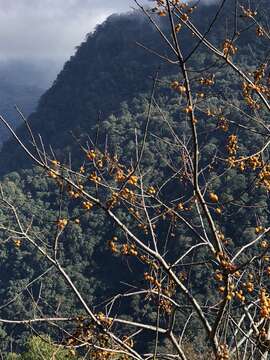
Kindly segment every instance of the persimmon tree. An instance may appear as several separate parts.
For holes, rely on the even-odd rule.
[[[71,164],[55,158],[32,131],[27,121],[31,145],[25,145],[11,128],[5,119],[0,117],[22,149],[58,188],[66,202],[79,209],[77,216],[69,216],[61,204],[54,226],[55,233],[41,234],[36,232],[31,219],[22,218],[21,212],[2,189],[1,206],[6,215],[1,227],[3,238],[13,242],[19,248],[27,243],[40,253],[41,261],[54,268],[70,290],[78,303],[78,312],[66,316],[42,316],[25,319],[1,319],[2,323],[22,324],[33,327],[39,323],[48,323],[48,332],[53,328],[61,329],[64,335],[58,345],[88,359],[190,359],[194,358],[233,359],[268,359],[270,343],[269,234],[270,228],[265,214],[270,186],[270,166],[268,162],[270,95],[268,54],[262,53],[250,64],[241,64],[241,39],[248,33],[252,41],[261,42],[263,50],[268,48],[270,34],[264,14],[256,11],[255,2],[226,0],[220,2],[213,20],[203,32],[196,27],[193,17],[201,5],[174,0],[156,0],[151,8],[145,8],[135,1],[139,9],[160,35],[160,40],[164,45],[164,54],[145,47],[164,63],[174,69],[174,75],[162,79],[159,69],[153,69],[152,87],[143,121],[126,124],[123,133],[132,129],[134,146],[133,153],[122,147],[122,156],[111,150],[107,141],[90,140],[96,135],[90,134],[88,142],[81,144],[82,157],[80,166],[75,168]],[[134,269],[134,284],[125,284],[125,290],[115,289],[110,298],[97,306],[88,300],[66,265],[62,250],[64,246],[65,232],[72,222],[80,227],[80,214],[88,212],[90,216],[100,211],[115,233],[110,239],[104,238],[111,256],[111,266],[121,259]],[[221,44],[216,44],[215,27],[228,3],[234,11],[228,14],[227,23],[229,29]],[[239,234],[236,225],[241,225],[243,213],[248,215],[253,226]],[[203,52],[206,60],[203,67],[196,68],[193,59]],[[133,300],[139,304],[140,312],[126,311],[126,304],[132,305]],[[181,40],[182,33],[190,37],[190,47],[183,48]],[[230,85],[225,91],[221,83],[226,76],[230,78]],[[151,164],[146,159],[146,153],[160,160]],[[200,349],[205,355],[196,354],[199,333],[201,342]],[[99,125],[98,131],[107,136],[106,130]],[[174,99],[171,111],[170,99]],[[144,348],[144,339],[149,342]]]

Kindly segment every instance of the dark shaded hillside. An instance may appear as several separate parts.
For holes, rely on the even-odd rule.
[[[160,76],[167,75],[170,68],[170,72],[174,72],[173,68],[156,56],[139,47],[136,42],[140,43],[167,56],[172,56],[144,15],[137,13],[127,15],[113,15],[92,34],[88,35],[86,41],[79,46],[76,53],[65,65],[51,88],[42,96],[36,112],[30,116],[30,123],[34,133],[41,134],[45,145],[51,145],[55,150],[59,149],[63,153],[64,148],[69,150],[72,142],[71,130],[76,134],[88,133],[91,126],[96,123],[100,111],[102,121],[108,114],[118,111],[120,102],[131,100],[136,94],[151,90],[151,79],[159,67]],[[0,155],[0,169],[1,174],[27,167],[30,165],[12,139],[5,144]],[[222,10],[212,31],[208,32],[208,36],[219,48],[226,37],[231,36],[233,27],[227,20],[234,12],[234,1],[228,1]],[[218,5],[201,6],[193,15],[193,21],[202,32],[207,30],[217,11]],[[240,55],[236,54],[235,61],[241,54],[241,62],[246,63],[260,59],[260,50],[243,46]],[[206,67],[216,60],[211,57],[206,57],[203,46],[201,46],[201,55],[192,58],[195,68]],[[197,42],[195,38],[192,44],[184,29],[181,30],[181,38],[187,53]],[[255,36],[255,31],[242,34],[239,45],[243,45],[250,37]],[[27,144],[29,138],[25,129],[21,128],[17,133]],[[262,12],[262,17],[269,4],[268,0],[259,2],[259,8]],[[32,99],[35,103],[35,94]]]
[[[117,111],[120,102],[130,99],[137,93],[147,90],[151,83],[149,76],[155,72],[159,60],[144,51],[135,44],[135,39],[150,45],[155,44],[156,34],[149,28],[148,24],[136,15],[130,16],[113,16],[107,20],[105,24],[99,26],[93,35],[89,35],[87,40],[79,47],[76,54],[66,64],[53,85],[42,97],[36,112],[30,116],[30,122],[34,132],[41,134],[46,144],[50,144],[57,149],[62,149],[71,143],[70,129],[78,134],[88,130],[96,121],[100,110],[103,118],[113,111]],[[1,155],[1,173],[27,166],[24,156],[11,140],[4,145]],[[22,128],[17,132],[22,139],[27,139],[26,129]],[[9,152],[12,146],[12,154]]]
[[[55,62],[46,60],[22,59],[17,60],[11,59],[4,60],[0,60],[0,114],[9,120],[10,124],[15,128],[22,124],[22,120],[17,112],[14,108],[15,104],[22,110],[25,116],[29,116],[36,108],[40,97],[51,84],[52,75],[54,74],[54,69],[58,68]],[[0,146],[9,136],[8,131],[0,124]]]
[[[92,34],[78,49],[75,55],[66,64],[53,85],[41,98],[36,112],[30,116],[31,127],[36,135],[41,134],[47,148],[51,144],[59,161],[70,151],[72,155],[74,169],[84,167],[85,179],[80,185],[96,194],[97,188],[94,182],[89,182],[94,169],[83,153],[79,153],[79,145],[73,142],[71,130],[85,146],[86,134],[95,138],[98,116],[101,122],[97,148],[103,149],[104,139],[108,140],[108,154],[117,155],[128,168],[136,156],[135,130],[140,142],[143,138],[149,104],[148,99],[155,73],[159,71],[156,99],[165,117],[156,108],[152,113],[141,166],[145,183],[160,188],[167,177],[171,179],[160,193],[169,204],[175,198],[189,198],[192,194],[185,179],[172,176],[181,165],[178,144],[170,129],[184,138],[189,136],[184,105],[178,93],[171,88],[171,81],[177,79],[178,68],[167,65],[154,55],[136,45],[136,41],[162,53],[171,56],[155,31],[143,17],[135,13],[127,16],[112,16]],[[143,281],[144,264],[136,264],[131,257],[127,260],[119,254],[112,255],[108,248],[108,240],[117,235],[119,243],[124,240],[124,235],[107,216],[104,212],[94,207],[93,211],[86,211],[81,198],[72,198],[68,186],[63,193],[56,181],[41,169],[32,167],[14,141],[10,140],[5,144],[0,156],[0,171],[3,176],[3,190],[9,201],[17,207],[22,220],[26,223],[33,217],[33,235],[51,251],[53,238],[61,208],[61,216],[69,220],[60,243],[62,265],[68,269],[83,295],[90,303],[98,304],[126,287],[125,283],[133,283],[140,288]],[[223,72],[223,63],[219,62],[201,48],[191,60],[191,71],[197,72],[193,80],[194,95],[202,91],[198,77],[202,76],[201,68],[212,69],[216,76],[214,87],[207,90],[207,98],[198,119],[198,136],[202,154],[200,162],[208,165],[214,157],[227,158],[227,139],[230,132],[235,130],[235,125],[231,125],[229,133],[221,129],[219,117],[211,117],[207,112],[207,107],[214,110],[222,109],[224,116],[242,126],[238,133],[246,136],[246,117],[227,104],[238,106],[248,114],[249,110],[243,101],[241,81],[230,71]],[[228,238],[228,246],[232,246],[232,238],[240,243],[253,238],[256,224],[252,203],[260,204],[255,215],[264,223],[269,223],[268,195],[262,187],[256,187],[250,191],[255,175],[251,172],[246,176],[239,174],[238,168],[227,169],[225,177],[219,178],[220,166],[215,164],[206,175],[215,178],[210,188],[220,195],[220,200],[226,207],[221,217],[212,206],[213,215]],[[0,270],[5,276],[0,277],[0,298],[3,303],[8,303],[20,289],[23,295],[17,301],[2,309],[0,318],[28,318],[36,310],[32,308],[32,300],[25,290],[34,277],[42,275],[46,263],[27,241],[9,240],[0,249]],[[53,271],[29,287],[36,297],[42,284],[43,297],[39,305],[44,314],[70,316],[82,309],[57,272]],[[172,252],[168,256],[170,263],[192,244],[194,234],[164,215],[157,229],[158,234]],[[205,297],[214,304],[217,299],[214,282],[203,269],[191,274],[194,281],[194,291],[202,290],[202,303]],[[0,337],[4,338],[3,349],[16,337],[15,351],[20,352],[29,333],[13,325],[3,325],[0,329]],[[229,0],[221,15],[222,20],[209,35],[219,48],[229,32],[226,14],[231,17],[234,1]],[[156,321],[149,303],[145,305],[146,311],[141,313],[142,303],[135,297],[133,303],[123,302],[123,315],[136,313],[136,321]],[[235,55],[234,62],[241,63],[242,69],[252,68],[253,62],[258,64],[262,53],[262,42],[259,38],[256,43],[256,58],[250,58],[250,48],[245,47]],[[119,203],[114,210],[134,232],[145,239],[148,234],[144,234],[133,220],[131,209]],[[255,151],[262,138],[258,130],[262,130],[259,125],[254,125],[252,137],[242,136],[245,140],[241,144],[241,153],[245,155]],[[200,28],[204,30],[215,15],[216,6],[201,7],[193,17]],[[187,54],[196,41],[193,37],[188,43],[184,29],[180,36]],[[12,226],[10,215],[3,206],[0,210],[0,222]],[[191,202],[185,216],[196,224],[199,220]],[[25,144],[30,145],[29,138],[24,128],[19,128],[18,133]],[[201,329],[194,323],[189,337],[200,336]],[[242,200],[238,193],[244,194],[245,207],[239,208],[231,202]],[[141,347],[150,347],[152,338],[141,338]],[[253,27],[240,42],[255,35]],[[99,188],[100,196],[107,200],[106,192]],[[47,332],[47,327],[37,326],[38,331]],[[175,321],[184,324],[181,313]],[[200,261],[204,255],[202,251],[196,260]],[[5,239],[5,233],[1,231],[1,240]],[[101,153],[99,159],[103,163],[104,159]]]
[[[22,120],[14,108],[15,104],[21,109],[26,116],[30,115],[35,109],[38,103],[38,100],[42,93],[43,93],[44,89],[36,86],[30,86],[19,84],[10,84],[8,80],[0,79],[0,114],[9,120],[9,121],[14,128],[22,124]],[[0,128],[0,146],[5,141],[6,141],[10,134],[8,132],[1,123]]]
[[[160,76],[167,75],[168,71],[174,72],[167,64],[155,55],[148,52],[136,44],[137,42],[154,50],[159,51],[164,55],[171,56],[157,33],[142,14],[134,13],[129,15],[113,15],[103,24],[99,26],[93,34],[88,35],[86,41],[79,46],[76,53],[65,65],[51,88],[42,96],[36,112],[31,115],[29,120],[34,133],[41,134],[45,144],[51,144],[55,150],[69,148],[72,142],[71,130],[76,134],[87,133],[92,125],[96,123],[99,111],[103,120],[108,114],[118,111],[120,103],[131,99],[140,92],[145,92],[151,90],[152,78],[159,67]],[[30,165],[12,139],[5,144],[0,156],[0,168],[1,174],[27,167]],[[213,16],[216,6],[201,7],[199,12],[194,14],[194,19],[198,22],[201,29],[206,29]],[[17,133],[26,143],[29,139],[25,129],[21,128]],[[186,33],[183,29],[182,39],[186,44],[187,51],[195,44],[186,41]],[[224,32],[222,25],[217,32]],[[195,59],[197,64],[199,59]]]
[[[81,44],[76,53],[65,65],[53,85],[41,98],[36,112],[30,116],[30,123],[34,133],[41,135],[46,146],[52,145],[58,159],[65,156],[64,152],[71,151],[73,160],[79,152],[78,144],[72,142],[71,130],[77,136],[86,135],[95,136],[97,120],[100,112],[101,126],[100,134],[104,139],[109,133],[111,149],[128,161],[135,154],[134,139],[134,128],[142,136],[142,126],[147,107],[146,99],[151,89],[153,76],[159,69],[159,78],[165,81],[161,84],[160,102],[170,118],[174,121],[179,132],[183,132],[186,126],[179,120],[183,120],[183,112],[179,112],[179,102],[171,94],[168,84],[178,71],[176,67],[168,66],[157,57],[138,46],[136,42],[142,43],[150,48],[171,56],[158,35],[143,16],[134,13],[129,15],[112,16]],[[14,140],[10,140],[4,146],[0,154],[0,174],[5,176],[7,191],[14,189],[14,197],[22,202],[19,206],[28,204],[29,210],[28,216],[34,211],[39,215],[41,209],[52,208],[52,218],[58,210],[57,196],[54,189],[50,189],[44,179],[44,175],[35,169],[27,171],[21,169],[32,166]],[[202,48],[192,59],[193,70],[208,68],[214,62],[220,71],[213,92],[213,105],[215,105],[217,93],[230,94],[233,84],[233,77],[229,72],[223,73],[220,64],[216,64],[216,60],[206,54]],[[155,168],[150,175],[158,180],[159,172],[166,173],[166,161],[161,155],[167,153],[166,148],[158,144],[161,151],[158,157],[154,155],[158,145],[153,140],[148,146],[143,164],[147,168]],[[222,44],[228,33],[226,13],[230,17],[234,10],[234,1],[228,1],[214,29],[209,35],[216,45]],[[219,133],[215,133],[216,123],[209,124],[208,137],[202,130],[202,137],[206,155],[212,157],[219,142],[224,145],[225,139]],[[205,29],[214,17],[217,7],[213,5],[202,7],[194,14],[194,21],[200,29]],[[234,57],[234,61],[251,66],[254,59],[249,57],[249,48],[244,47],[242,51]],[[100,238],[94,238],[92,252],[106,232],[111,233],[110,224],[106,231],[101,220],[96,222],[100,224]],[[188,42],[184,29],[180,36],[187,54],[194,43]],[[29,136],[23,126],[17,131],[20,138],[29,145]],[[162,124],[155,121],[154,133],[168,136]],[[261,39],[256,40],[256,63],[261,55]],[[242,37],[242,43],[248,38],[252,38],[256,32],[252,30]],[[241,86],[234,94],[234,100],[241,99]],[[243,222],[239,235],[250,225]],[[248,139],[245,145],[249,150],[253,146]],[[44,228],[45,214],[38,225]],[[231,119],[237,119],[235,112],[230,112]],[[259,3],[267,9],[268,1]],[[5,175],[12,170],[18,170],[20,174],[13,173]],[[8,257],[7,265],[15,267]],[[88,266],[89,257],[86,253],[85,262]],[[231,178],[233,183],[235,175],[232,170]],[[250,221],[249,216],[245,216],[246,222]],[[82,159],[81,153],[78,158],[79,163]],[[70,251],[71,262],[74,254]],[[36,269],[36,265],[32,265],[31,270]],[[19,276],[26,276],[19,271]],[[35,210],[36,201],[39,207]],[[231,232],[236,232],[233,226]],[[82,231],[87,236],[86,229]],[[90,224],[86,221],[86,227]],[[100,276],[95,274],[93,278]],[[6,283],[1,287],[5,288]]]

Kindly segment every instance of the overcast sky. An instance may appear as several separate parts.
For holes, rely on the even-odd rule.
[[[34,64],[33,71],[33,76],[27,74],[26,70],[21,71],[22,75],[26,74],[26,79],[22,80],[27,82],[27,77],[39,81],[44,82],[45,86],[53,80],[65,62],[70,56],[74,54],[75,49],[85,38],[86,34],[94,30],[95,26],[103,22],[107,17],[113,13],[117,13],[131,11],[136,5],[133,0],[0,0],[0,75],[5,73],[6,61],[10,67],[10,61],[23,62]],[[139,2],[143,4],[149,3],[150,0],[140,0]],[[202,0],[205,2],[210,2],[215,0]]]
[[[133,0],[24,0],[0,0],[0,60],[7,59],[41,59],[48,58],[61,62],[69,57],[74,51],[74,47],[80,44],[84,39],[86,34],[94,29],[95,26],[105,20],[106,17],[113,13],[129,11],[134,4]]]
[[[113,13],[125,12],[136,6],[133,0],[0,0],[0,59],[32,59],[49,58],[61,61],[68,58],[74,51],[74,47],[80,44],[84,39],[86,34],[94,29],[95,26],[105,20],[107,16]],[[145,4],[152,0],[139,0],[139,2]],[[209,2],[214,0],[203,0]]]

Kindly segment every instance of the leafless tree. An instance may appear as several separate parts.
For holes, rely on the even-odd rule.
[[[84,310],[84,315],[67,317],[43,317],[20,320],[1,319],[1,323],[24,324],[30,326],[42,322],[64,329],[68,340],[60,345],[85,352],[92,359],[191,359],[196,357],[196,340],[186,339],[186,334],[192,323],[199,327],[205,343],[205,354],[199,358],[228,359],[267,359],[269,355],[270,339],[269,255],[268,226],[257,221],[253,238],[249,240],[227,239],[221,217],[233,205],[239,210],[245,206],[241,192],[235,199],[225,200],[222,193],[215,193],[215,182],[225,181],[228,171],[233,169],[250,181],[250,174],[254,174],[252,185],[270,191],[270,167],[268,163],[270,97],[268,60],[258,64],[253,71],[242,68],[234,59],[238,51],[237,44],[243,33],[249,28],[268,45],[270,33],[262,18],[258,16],[249,1],[226,0],[220,1],[216,15],[203,33],[191,19],[199,3],[186,3],[176,0],[155,0],[152,9],[145,8],[135,0],[138,7],[160,35],[160,40],[164,45],[164,54],[152,49],[144,49],[153,53],[170,66],[178,68],[178,75],[168,86],[179,95],[179,108],[183,114],[179,120],[187,123],[187,130],[184,135],[177,130],[166,116],[158,100],[157,88],[162,81],[156,72],[141,140],[135,130],[136,154],[132,165],[124,163],[118,157],[92,143],[82,148],[87,162],[78,170],[56,160],[35,137],[26,121],[33,146],[28,148],[16,134],[2,116],[1,119],[26,154],[54,180],[69,196],[71,201],[79,198],[85,211],[94,212],[99,207],[122,234],[121,238],[113,237],[109,242],[110,251],[118,256],[133,258],[149,270],[137,275],[145,280],[141,287],[130,285],[126,292],[116,294],[105,303],[103,312],[95,313],[94,308],[81,293],[64,263],[59,244],[70,219],[59,216],[57,220],[58,233],[46,244],[33,229],[31,219],[27,222],[21,220],[19,209],[1,192],[1,205],[11,218],[10,225],[4,223],[0,226],[7,238],[17,242],[26,241],[38,251],[46,262],[62,276]],[[167,143],[171,151],[178,154],[178,160],[164,154],[170,171],[153,184],[147,182],[143,162],[147,140],[151,136]],[[130,299],[136,296],[152,305],[157,319],[153,322],[140,322],[130,314],[128,320],[114,309],[119,299]],[[226,135],[226,144],[222,143],[210,162],[204,151],[204,128],[202,124],[206,116],[216,124],[216,129]],[[231,37],[225,38],[220,46],[214,43],[208,35],[215,32],[215,27],[224,8],[229,3],[235,3],[235,14],[229,14],[232,26]],[[232,74],[233,86],[242,89],[242,101],[234,101],[232,93],[229,99],[223,94],[215,94],[215,82],[228,72]],[[191,236],[191,242],[183,245],[176,257],[163,237],[173,238],[173,226],[178,226]],[[209,280],[217,285],[213,299],[205,299],[205,294],[196,289],[192,273],[204,271]],[[214,60],[210,67],[198,70],[192,67],[192,60],[202,47]],[[163,139],[157,134],[150,133],[149,127],[153,114],[158,115],[171,136]],[[136,338],[144,333],[153,333],[154,343],[152,352],[138,351],[136,345]],[[174,199],[168,189],[176,179],[185,184],[185,191]],[[241,153],[241,144],[247,137],[261,140],[247,153]],[[181,37],[182,30],[188,33],[194,46],[188,52],[182,48]],[[238,122],[224,112],[225,107],[245,119]],[[64,324],[80,323],[75,333],[69,333]],[[163,221],[172,224],[166,234],[158,230]],[[133,220],[126,222],[117,212],[120,207]],[[256,218],[257,207],[256,203],[249,205],[252,216]],[[160,340],[168,339],[166,350],[160,350]],[[246,26],[242,29],[238,23],[239,17]],[[213,108],[213,98],[217,99],[218,105]],[[181,313],[181,322],[175,320]]]

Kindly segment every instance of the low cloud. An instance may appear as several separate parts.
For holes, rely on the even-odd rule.
[[[109,14],[123,12],[136,8],[134,0],[41,0],[0,0],[0,41],[1,45],[0,56],[0,61],[14,59],[32,60],[49,59],[60,62],[68,58],[74,52],[74,48],[84,40],[86,34],[93,30],[96,25],[104,21]],[[154,0],[139,0],[144,4],[150,4]],[[201,0],[205,2],[211,3],[216,0]]]
[[[127,11],[135,4],[132,0],[115,0],[111,1],[91,0],[14,0],[10,1],[4,0],[0,0],[0,41],[1,45],[0,60],[7,59],[44,59],[46,58],[61,61],[71,55],[74,51],[74,47],[80,44],[83,40],[88,32],[92,31],[97,24],[102,22],[108,16],[113,13]]]
[[[94,30],[96,25],[103,22],[107,17],[113,13],[117,13],[126,12],[136,7],[134,0],[0,0],[0,78],[6,72],[5,68],[12,66],[17,69],[21,68],[25,74],[30,74],[27,67],[32,66],[33,70],[33,74],[41,74],[35,77],[45,84],[52,81],[65,62],[75,51],[75,47],[79,45],[85,38],[86,34]],[[151,4],[152,0],[138,0],[142,4]],[[201,0],[204,2],[212,2],[216,0]],[[27,79],[31,82],[30,75]]]

